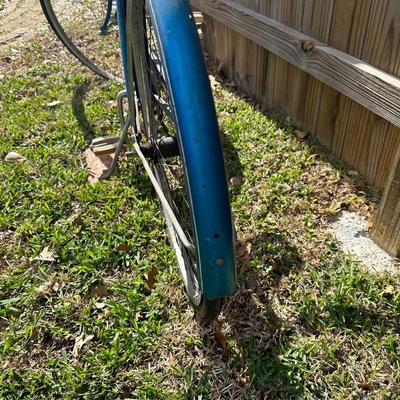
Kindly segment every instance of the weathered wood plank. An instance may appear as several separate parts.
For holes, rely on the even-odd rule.
[[[311,37],[286,26],[268,17],[259,14],[229,0],[192,0],[193,4],[199,9],[250,39],[321,81],[339,91],[394,124],[400,127],[400,79],[382,71],[352,56],[318,42]]]
[[[394,166],[391,171],[388,179],[388,183],[382,197],[377,216],[376,216],[371,233],[372,238],[383,248],[394,256],[399,257],[400,255],[400,149],[399,147],[395,157]]]
[[[396,168],[395,157],[400,145],[400,129],[384,121],[389,127],[385,131],[383,125],[381,131],[378,131],[375,127],[374,131],[377,133],[374,136],[375,140],[371,143],[375,150],[378,155],[373,158],[377,159],[375,166],[372,161],[370,166],[375,168],[375,181],[371,182],[377,187],[383,187],[388,184],[388,177],[392,168]],[[382,144],[379,146],[376,142],[382,140]]]
[[[334,94],[339,93],[334,90],[313,77],[309,77],[307,88],[307,93],[304,100],[305,104],[304,113],[304,126],[309,132],[318,133],[318,141],[330,149],[333,138],[334,126],[334,118],[337,98]],[[316,1],[315,0],[306,2],[304,9],[302,32],[315,38],[324,43],[328,43],[332,32],[332,22],[334,14],[334,0]],[[298,31],[301,29],[294,28]]]

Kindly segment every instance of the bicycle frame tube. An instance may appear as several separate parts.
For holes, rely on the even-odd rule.
[[[126,26],[125,22],[126,16],[126,0],[116,0],[117,10],[117,16],[119,33],[121,53],[121,57],[123,65],[124,73],[125,83],[126,89],[128,86],[127,84],[128,80],[128,67],[127,54],[126,31]]]

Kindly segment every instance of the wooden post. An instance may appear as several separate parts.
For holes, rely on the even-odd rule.
[[[392,255],[396,257],[400,257],[400,147],[396,154],[387,182],[387,184],[382,197],[377,216],[375,218],[373,227],[371,231],[371,237],[384,249]]]

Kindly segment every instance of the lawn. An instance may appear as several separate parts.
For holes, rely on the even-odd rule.
[[[0,328],[0,399],[400,399],[400,293],[399,274],[371,273],[341,252],[335,240],[325,232],[329,220],[343,208],[368,216],[375,208],[377,194],[366,189],[357,177],[348,176],[346,166],[331,157],[312,139],[298,140],[289,121],[267,113],[214,79],[213,84],[224,145],[237,237],[238,291],[227,303],[218,322],[203,324],[196,320],[184,296],[173,253],[168,243],[155,192],[137,159],[122,159],[118,175],[103,183],[89,184],[83,153],[93,137],[116,133],[119,125],[115,100],[120,87],[95,77],[72,61],[46,32],[35,41],[0,56]],[[6,154],[12,150],[25,157],[26,161],[4,161]],[[154,287],[148,281],[154,267],[158,270]]]

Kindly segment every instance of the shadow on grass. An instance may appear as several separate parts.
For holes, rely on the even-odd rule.
[[[222,359],[225,371],[234,371],[229,382],[236,387],[236,393],[246,393],[254,389],[264,399],[302,399],[308,394],[322,399],[332,388],[324,384],[324,375],[331,376],[327,381],[336,384],[337,375],[343,372],[352,357],[362,357],[354,347],[355,335],[366,336],[366,344],[371,334],[378,340],[383,339],[388,332],[398,332],[400,320],[394,309],[396,302],[393,293],[387,295],[393,304],[382,309],[371,305],[377,301],[373,293],[377,289],[376,284],[360,271],[351,269],[357,267],[345,262],[339,257],[331,264],[327,263],[325,275],[320,276],[318,291],[311,282],[299,282],[299,291],[292,293],[283,279],[302,270],[306,266],[296,247],[287,242],[280,234],[267,233],[252,240],[253,254],[260,266],[240,277],[238,290],[229,301],[224,310],[224,323],[230,327],[231,341],[227,352],[220,352],[210,338],[210,328],[204,333],[200,327],[199,332],[207,346],[207,351],[210,356],[207,368],[212,371],[217,357]],[[373,384],[362,390],[363,378],[357,377],[358,368],[361,376],[368,372],[368,367],[360,361],[353,373],[350,384],[354,385],[351,389],[357,391],[361,397],[373,388]],[[276,302],[284,305],[296,302],[295,311],[288,312],[290,318],[285,316],[283,307],[279,307],[283,314],[276,314]],[[247,380],[238,386],[239,375],[247,376]],[[357,344],[362,355],[364,344]],[[314,379],[316,374],[321,375],[318,383]],[[367,300],[371,303],[369,308],[364,305]],[[341,348],[335,347],[338,340]],[[197,393],[194,386],[191,393]],[[243,398],[238,396],[222,398]],[[350,372],[355,366],[349,365]],[[318,267],[324,269],[324,264]]]
[[[364,177],[360,176],[354,176],[348,177],[347,172],[354,169],[337,155],[332,152],[329,148],[321,143],[315,135],[312,134],[307,136],[302,143],[309,148],[310,153],[316,155],[319,161],[330,164],[335,170],[350,181],[353,189],[366,195],[368,202],[372,204],[378,204],[381,198],[382,190],[369,185]],[[221,72],[219,82],[222,86],[224,90],[236,96],[264,114],[267,118],[275,123],[277,127],[291,134],[296,127],[284,117],[285,113],[279,113],[279,111],[274,111],[262,105],[254,98],[248,95],[237,85],[233,85]],[[215,67],[210,69],[215,72]]]
[[[272,303],[272,292],[279,289],[280,280],[292,272],[302,267],[303,263],[297,249],[286,242],[280,234],[265,234],[252,240],[252,253],[263,265],[258,269],[254,269],[239,277],[239,288],[226,305],[224,311],[224,324],[230,327],[230,337],[227,350],[223,351],[220,347],[216,348],[215,341],[211,339],[215,333],[212,324],[198,325],[198,335],[202,337],[209,358],[203,369],[204,374],[189,387],[187,393],[188,398],[193,398],[199,394],[199,386],[203,386],[206,394],[207,382],[207,376],[211,373],[218,377],[218,384],[212,383],[209,388],[215,398],[228,399],[232,398],[248,399],[252,398],[269,399],[303,399],[304,383],[293,372],[293,365],[282,358],[285,349],[290,346],[290,341],[294,328],[290,321],[285,321],[275,313]],[[268,254],[265,251],[265,240],[269,240],[287,256],[282,256],[281,252]],[[275,272],[270,271],[271,261],[275,259],[277,264]],[[221,390],[220,397],[215,396]],[[242,261],[238,260],[240,265]]]
[[[240,191],[240,188],[243,181],[243,171],[244,169],[241,163],[237,148],[234,145],[228,136],[221,130],[221,139],[224,155],[226,169],[228,181],[232,178],[235,178],[236,182],[235,188],[232,194],[233,196]]]
[[[241,288],[228,304],[225,310],[227,323],[232,327],[233,334],[242,353],[243,366],[255,386],[265,398],[281,399],[294,399],[301,398],[304,391],[304,382],[299,381],[293,373],[293,366],[282,361],[282,350],[290,344],[291,333],[293,328],[289,321],[282,320],[275,312],[271,303],[274,290],[279,292],[281,279],[302,268],[303,261],[297,248],[292,245],[280,233],[266,232],[252,239],[252,258],[259,266],[239,277],[239,284]],[[243,260],[238,259],[238,264],[243,267]]]
[[[87,117],[83,100],[84,100],[86,94],[90,91],[91,87],[90,81],[83,84],[78,85],[74,88],[74,92],[72,100],[72,107],[73,113],[83,134],[86,141],[89,142],[96,136],[95,130],[90,122]]]

